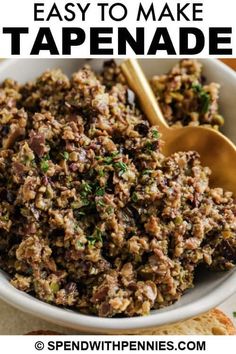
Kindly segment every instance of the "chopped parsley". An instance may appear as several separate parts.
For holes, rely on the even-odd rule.
[[[153,172],[152,171],[152,170],[147,169],[143,171],[142,174],[143,175],[147,175]]]
[[[88,243],[89,247],[93,247],[95,245],[96,241],[96,240],[91,237],[88,237]]]
[[[102,231],[100,229],[96,228],[95,233],[96,240],[97,240],[101,242],[103,242],[102,235]]]
[[[112,152],[111,155],[113,157],[117,157],[115,156],[119,155],[119,151],[114,151],[116,152]]]
[[[75,201],[71,203],[71,208],[74,209],[79,209],[81,205],[80,202]]]
[[[40,162],[40,166],[41,170],[45,173],[47,172],[49,168],[49,164],[48,160],[50,160],[50,157],[48,153],[44,158],[42,158]]]
[[[197,82],[193,83],[192,82],[192,87],[197,93],[201,93],[202,89],[202,85],[199,83],[195,83]]]
[[[40,166],[41,170],[45,173],[48,171],[49,167],[49,165],[48,160],[44,159],[40,161]]]
[[[149,141],[147,141],[145,145],[145,148],[148,153],[151,153],[149,152],[153,151],[153,144]]]
[[[109,165],[110,164],[113,162],[113,157],[111,156],[106,156],[108,157],[104,157],[104,163]]]
[[[82,200],[83,206],[87,206],[90,205],[90,201],[86,198],[83,198]]]
[[[83,198],[86,198],[90,193],[91,195],[92,190],[92,186],[88,183],[87,182],[83,182],[81,185],[81,191],[80,193]]]
[[[95,192],[96,195],[99,196],[104,196],[105,192],[105,189],[101,187],[97,187],[96,191]]]
[[[77,215],[81,216],[85,216],[87,214],[85,212],[79,211],[78,210]]]
[[[84,248],[84,244],[82,242],[78,241],[76,242],[78,249]]]
[[[233,317],[235,317],[236,319],[236,311],[233,312]]]
[[[104,177],[105,175],[105,174],[104,170],[100,170],[99,169],[98,174],[100,177]]]
[[[201,96],[202,104],[202,113],[204,113],[204,114],[208,112],[210,104],[210,98],[209,94],[205,93],[205,94]]]
[[[137,202],[138,201],[138,197],[136,192],[133,192],[132,197],[131,195],[131,199],[133,202]]]
[[[206,113],[208,112],[211,100],[210,96],[204,89],[200,83],[194,83],[193,82],[192,87],[196,93],[197,91],[200,101],[201,109],[201,113],[205,114]]]
[[[98,200],[96,203],[98,206],[103,207],[105,206],[105,204],[103,200]]]
[[[114,162],[114,167],[119,170],[118,175],[121,176],[126,172],[127,172],[127,168],[128,169],[126,164],[124,162],[120,161],[115,163]]]
[[[82,186],[83,190],[87,193],[88,193],[92,192],[92,188],[90,184],[88,183],[83,183]]]
[[[155,128],[152,132],[153,138],[155,139],[159,139],[160,135],[159,133]]]
[[[89,246],[89,247],[94,246],[96,242],[100,242],[103,243],[103,239],[102,237],[103,235],[101,230],[96,227],[94,233],[90,236],[87,238]]]
[[[113,213],[114,212],[114,208],[110,206],[109,206],[106,211],[107,211],[107,212],[109,215]]]
[[[66,151],[64,151],[63,155],[63,159],[66,160],[70,159],[69,158],[69,153]]]
[[[112,152],[110,156],[108,156],[104,157],[103,162],[104,160],[104,163],[109,165],[113,163],[114,156],[115,158],[118,154],[119,156],[119,151],[115,151],[113,152]]]

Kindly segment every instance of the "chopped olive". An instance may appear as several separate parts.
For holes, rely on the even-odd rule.
[[[147,125],[142,123],[140,123],[136,125],[134,129],[142,136],[147,136],[149,129]]]

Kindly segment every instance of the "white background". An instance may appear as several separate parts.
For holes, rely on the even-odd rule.
[[[30,57],[30,53],[39,27],[50,27],[60,53],[62,44],[61,31],[61,27],[81,27],[86,31],[86,44],[73,48],[71,57],[86,57],[90,56],[90,52],[89,43],[90,43],[89,32],[89,27],[113,27],[114,32],[112,46],[114,50],[114,57],[117,57],[117,27],[127,27],[133,35],[135,27],[145,27],[146,39],[146,51],[149,46],[154,34],[156,27],[167,27],[178,55],[179,27],[198,27],[204,32],[206,40],[205,49],[197,57],[209,57],[208,31],[209,27],[233,27],[232,44],[224,46],[233,48],[233,57],[236,53],[236,44],[235,31],[236,27],[235,14],[235,0],[188,0],[171,0],[167,1],[163,0],[141,0],[144,7],[149,9],[149,4],[154,3],[157,16],[159,16],[164,4],[168,3],[174,15],[176,14],[176,2],[183,4],[188,2],[193,3],[203,3],[203,17],[204,21],[200,22],[183,21],[179,22],[172,22],[169,18],[159,22],[148,21],[136,22],[137,11],[140,0],[92,0],[88,1],[83,0],[0,0],[0,57],[10,57],[11,50],[10,43],[10,35],[2,33],[2,27],[30,27],[29,34],[22,35],[21,56],[23,58]],[[34,23],[33,8],[34,3],[45,3],[45,18],[55,1],[58,6],[61,16],[65,15],[64,7],[67,2],[84,5],[90,1],[91,4],[87,12],[86,22],[82,22],[79,10],[77,11],[78,17],[72,22],[61,22],[57,19],[53,19],[49,22],[43,21]],[[124,21],[120,22],[112,21],[107,15],[106,22],[101,22],[100,10],[97,6],[99,2],[103,2],[111,4],[118,2],[124,3],[128,9],[128,16]],[[156,57],[166,57],[167,55],[165,51],[157,52]],[[49,52],[41,51],[40,57],[50,57]],[[128,51],[127,56],[133,56],[133,51]],[[191,5],[185,14],[190,14]]]
[[[18,353],[31,354],[40,353],[44,354],[49,353],[79,353],[75,350],[63,350],[63,348],[59,348],[58,350],[47,350],[48,342],[64,341],[68,342],[75,341],[75,342],[80,341],[128,341],[126,342],[135,341],[166,341],[164,342],[172,341],[174,342],[176,349],[179,342],[184,341],[185,343],[189,342],[204,341],[206,342],[206,351],[194,350],[174,350],[170,351],[166,350],[160,350],[159,353],[177,353],[175,354],[184,353],[182,354],[197,353],[213,354],[224,353],[231,354],[235,352],[235,336],[134,336],[92,336],[88,335],[86,336],[11,336],[11,340],[9,340],[9,336],[1,336],[1,353],[6,354]],[[114,350],[113,353],[131,354],[135,353],[140,354],[144,354],[144,351],[131,351],[127,350],[122,351]],[[79,352],[88,354],[95,353],[99,353],[97,351],[86,350],[88,351],[81,351]],[[98,351],[100,353],[108,354],[110,351]],[[149,351],[149,353],[158,353],[154,351]],[[36,351],[35,346],[40,349]],[[20,347],[22,350],[18,351]]]

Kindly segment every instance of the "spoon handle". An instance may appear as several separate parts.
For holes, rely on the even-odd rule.
[[[161,132],[164,130],[169,129],[168,125],[165,120],[160,108],[157,102],[157,100],[143,71],[141,67],[136,59],[130,59],[123,62],[121,66],[122,71],[125,76],[129,86],[134,92],[138,98],[141,108],[144,113],[149,121],[153,125],[158,125]]]

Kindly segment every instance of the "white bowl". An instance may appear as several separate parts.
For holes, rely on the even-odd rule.
[[[158,326],[161,326],[186,319],[207,311],[224,301],[236,291],[236,271],[232,271],[223,273],[215,273],[205,272],[198,277],[195,288],[187,292],[178,302],[173,305],[160,310],[151,311],[150,316],[130,318],[100,318],[81,314],[74,311],[59,308],[45,303],[14,288],[8,281],[8,277],[4,272],[0,271],[0,297],[10,304],[21,310],[57,324],[83,331],[97,333],[128,332],[130,333],[136,330]],[[221,83],[221,110],[226,119],[224,129],[224,133],[236,143],[236,129],[235,118],[236,104],[235,100],[236,94],[236,73],[220,62],[212,59],[206,59],[202,61],[204,65],[204,72],[208,80]],[[67,74],[71,74],[84,64],[86,60],[52,59],[45,60],[39,59],[18,59],[14,60],[8,60],[0,65],[0,82],[8,76],[22,82],[33,79],[44,71],[45,69],[59,67],[63,69]],[[165,59],[160,59],[154,60],[146,59],[141,61],[142,66],[148,77],[158,73],[165,73],[177,60]],[[103,60],[90,60],[89,63],[95,70],[101,70]]]

